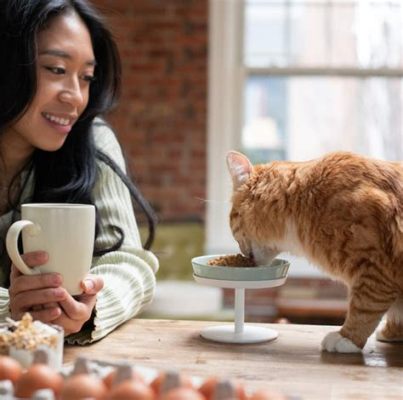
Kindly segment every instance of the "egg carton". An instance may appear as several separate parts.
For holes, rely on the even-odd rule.
[[[126,381],[132,379],[137,374],[143,378],[145,384],[154,390],[157,388],[153,385],[160,377],[159,386],[159,396],[155,399],[163,397],[167,398],[166,394],[175,392],[175,389],[186,388],[191,389],[195,392],[199,393],[199,398],[193,396],[193,399],[226,400],[268,400],[272,399],[293,400],[299,400],[295,397],[289,397],[275,394],[276,397],[253,397],[253,393],[247,393],[246,388],[237,385],[234,381],[225,379],[217,379],[211,392],[211,395],[203,397],[198,391],[206,381],[198,377],[191,377],[187,378],[175,370],[164,371],[138,366],[134,366],[127,362],[113,362],[89,359],[82,357],[78,357],[74,364],[65,365],[59,374],[64,378],[66,383],[71,378],[88,375],[97,377],[99,380],[103,380],[113,372],[113,383],[110,387],[118,387]],[[20,398],[14,396],[14,388],[11,381],[0,381],[0,399],[9,400],[55,400],[56,397],[51,389],[40,389],[33,392],[30,397]],[[79,398],[71,394],[66,398],[70,399]],[[170,400],[175,400],[175,396],[170,396]],[[77,379],[74,384],[78,386]],[[117,397],[120,399],[127,397]]]
[[[65,380],[75,375],[85,374],[95,376],[101,380],[113,371],[117,371],[114,380],[114,386],[132,377],[137,373],[148,385],[160,374],[157,370],[145,367],[138,366],[134,367],[129,362],[107,362],[99,360],[94,360],[83,357],[78,357],[74,363],[65,365],[59,373]],[[41,389],[34,391],[30,397],[14,397],[15,388],[10,380],[0,380],[0,400],[25,400],[29,399],[44,400],[52,400],[56,399],[53,390],[49,389]],[[179,385],[180,379],[180,374],[175,371],[166,371],[167,376],[161,389],[164,392]],[[34,352],[33,363],[28,367],[34,367],[38,364],[48,364],[47,352],[42,350],[37,350]],[[193,378],[191,382],[195,385],[199,385],[201,380],[197,378]]]
[[[14,397],[14,388],[12,382],[9,380],[2,380],[0,383],[0,399],[5,400],[26,400],[27,398],[23,399],[19,397]],[[55,400],[56,398],[53,391],[50,389],[41,389],[34,392],[33,395],[28,399],[37,400]]]

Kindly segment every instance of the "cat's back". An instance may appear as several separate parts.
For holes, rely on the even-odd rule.
[[[289,203],[295,218],[302,222],[304,226],[311,224],[317,227],[329,227],[338,232],[349,231],[350,227],[357,223],[362,224],[364,231],[378,231],[376,238],[382,237],[384,232],[393,230],[398,236],[403,248],[403,218],[403,169],[400,163],[378,160],[347,152],[334,152],[300,166],[295,172],[295,183],[288,187],[293,187],[293,191],[288,192]]]
[[[389,169],[401,174],[403,173],[403,163],[382,160],[361,155],[356,153],[344,151],[329,152],[325,155],[312,161],[312,165],[315,165],[320,168],[334,168],[336,172],[339,170],[343,172],[357,172],[372,171],[376,170],[381,172]]]
[[[338,152],[329,154],[300,166],[300,173],[296,173],[297,189],[289,198],[293,216],[300,239],[305,245],[313,259],[336,274],[334,265],[347,265],[350,258],[370,256],[369,251],[376,258],[380,254],[388,259],[403,260],[403,169],[401,163],[378,160],[347,152]]]
[[[302,174],[306,180],[307,183],[315,186],[332,185],[334,190],[341,190],[344,188],[354,189],[365,186],[374,188],[392,193],[403,198],[403,164],[398,162],[393,162],[376,159],[349,152],[333,152],[310,162],[308,168],[306,168]]]
[[[329,228],[338,234],[351,232],[353,226],[360,237],[365,237],[367,242],[377,246],[382,242],[384,248],[388,248],[390,254],[395,253],[396,249],[400,253],[403,249],[403,169],[401,164],[393,162],[374,159],[351,153],[339,152],[329,154],[313,162],[305,172],[305,181],[301,186],[300,196],[297,196],[297,212],[305,221],[310,221],[322,231]]]
[[[324,204],[329,201],[333,204],[337,198],[342,203],[347,204],[351,201],[360,202],[371,202],[371,199],[377,201],[383,198],[388,202],[399,203],[399,209],[403,207],[403,163],[380,160],[349,152],[333,152],[316,159],[301,162],[277,161],[255,166],[255,171],[244,191],[240,191],[240,197],[249,197],[254,199],[261,198],[266,202],[277,201],[292,205],[302,205],[303,209],[312,202],[314,208],[319,204]]]

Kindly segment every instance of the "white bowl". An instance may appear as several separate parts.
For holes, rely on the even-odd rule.
[[[247,266],[236,266],[238,267],[228,266],[208,265],[208,261],[215,258],[220,257],[225,255],[207,255],[203,256],[199,256],[192,259],[193,272],[197,276],[203,278],[222,280],[256,281],[261,280],[275,280],[287,277],[289,265],[288,261],[281,259],[274,259],[270,264],[251,267]]]

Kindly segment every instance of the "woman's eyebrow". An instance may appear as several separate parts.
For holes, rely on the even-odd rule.
[[[71,55],[67,53],[64,51],[56,49],[47,49],[40,52],[39,51],[39,55],[48,55],[52,56],[59,57],[71,60],[72,59]],[[96,66],[96,60],[94,59],[90,59],[92,60],[88,60],[85,64],[91,66]]]

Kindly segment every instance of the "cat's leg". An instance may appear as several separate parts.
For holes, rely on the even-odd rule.
[[[363,276],[351,287],[349,307],[346,318],[342,328],[339,332],[332,332],[326,335],[322,342],[322,350],[331,352],[348,353],[360,352],[365,345],[368,338],[373,332],[379,323],[382,317],[396,299],[397,296],[395,290],[386,283],[382,282],[377,282],[373,276]]]
[[[403,341],[403,296],[399,296],[389,309],[387,313],[387,319],[386,324],[383,329],[377,332],[377,338],[379,341],[392,342]]]

